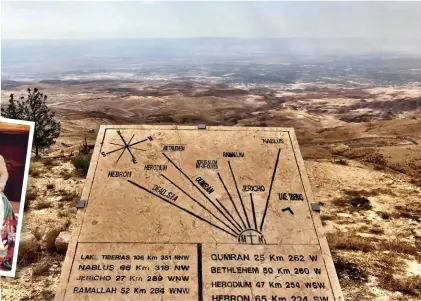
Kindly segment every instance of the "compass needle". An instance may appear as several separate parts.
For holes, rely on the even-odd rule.
[[[132,149],[142,151],[147,151],[143,149],[134,148],[136,147],[129,147]]]
[[[124,138],[121,133],[121,131],[117,131],[117,132],[122,140],[125,146],[126,145],[127,147],[127,144],[124,139]]]
[[[140,141],[139,141],[129,145],[130,147],[144,142],[149,140],[151,139],[145,139]]]
[[[107,153],[103,153],[106,154],[103,156],[119,151],[123,150],[122,151],[117,159],[116,163],[118,163],[124,154],[126,150],[129,152],[131,158],[131,162],[135,164],[137,163],[137,160],[134,155],[132,151],[133,150],[143,151],[147,151],[143,149],[139,149],[132,146],[149,140],[152,140],[147,138],[142,140],[141,141],[132,143],[132,142],[134,138],[135,134],[133,134],[128,142],[126,142],[123,135],[119,129],[117,132],[119,136],[123,143],[123,145],[118,143],[113,142],[109,142],[110,145],[122,146],[119,148],[111,151]]]
[[[116,149],[105,154],[107,154],[107,155],[118,151],[121,150],[122,150],[126,147],[124,145],[123,147]]]
[[[124,149],[121,153],[116,162],[117,164],[124,153],[126,149],[125,147]]]
[[[109,144],[115,145],[117,146],[126,147],[123,145],[111,142]]]

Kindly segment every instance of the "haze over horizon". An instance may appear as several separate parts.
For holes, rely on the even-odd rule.
[[[173,72],[185,74],[187,69],[197,75],[203,76],[203,69],[212,64],[214,69],[222,64],[229,74],[235,71],[233,65],[256,64],[263,66],[273,64],[316,64],[334,58],[339,65],[347,64],[347,60],[360,60],[368,56],[377,60],[386,57],[409,57],[418,60],[421,56],[421,38],[419,34],[421,2],[261,2],[225,1],[221,2],[129,1],[106,2],[102,1],[10,1],[2,2],[1,19],[1,41],[2,78],[7,79],[59,79],[88,77],[93,78],[108,78],[112,72],[112,78],[139,78],[139,72],[150,72],[159,70],[159,76]],[[387,62],[381,62],[383,67],[388,69]],[[251,67],[250,72],[257,72]]]
[[[94,1],[9,1],[2,3],[1,20],[1,31],[2,39],[62,39],[173,38],[225,37],[236,38],[365,38],[369,39],[382,38],[392,39],[396,38],[419,39],[419,28],[421,28],[421,2],[263,2],[259,1],[247,2],[240,1],[202,2],[118,1],[114,2]]]

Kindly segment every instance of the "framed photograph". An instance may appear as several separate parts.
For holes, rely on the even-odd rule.
[[[31,155],[34,126],[33,122],[8,119],[0,117],[0,201],[0,225],[1,229],[0,252],[0,276],[15,277],[22,223],[28,176]]]

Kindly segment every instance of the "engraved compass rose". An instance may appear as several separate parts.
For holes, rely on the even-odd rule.
[[[130,140],[126,141],[126,140],[123,136],[120,130],[116,131],[121,139],[121,143],[109,142],[109,144],[114,145],[119,147],[115,149],[108,152],[101,152],[102,156],[106,157],[107,156],[113,153],[121,151],[120,152],[120,154],[116,162],[117,163],[118,163],[120,159],[126,151],[127,150],[131,158],[131,161],[135,164],[138,162],[133,154],[133,150],[144,151],[146,151],[144,149],[136,148],[135,146],[144,142],[153,140],[151,136],[139,141],[132,142],[135,135],[134,133],[130,139]]]

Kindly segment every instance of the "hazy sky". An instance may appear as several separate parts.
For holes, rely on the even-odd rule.
[[[46,38],[50,39],[65,38],[147,38],[216,37],[320,37],[324,38],[339,37],[352,37],[421,38],[421,2],[265,2],[261,1],[245,2],[234,1],[214,2],[194,1],[196,2],[116,1],[112,2],[88,1],[2,1],[1,18],[1,39]]]

